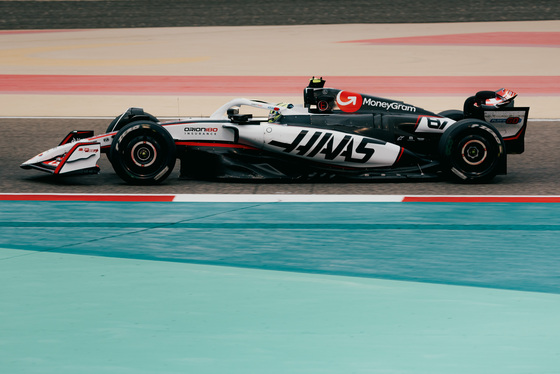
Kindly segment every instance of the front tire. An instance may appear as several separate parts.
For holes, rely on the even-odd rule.
[[[147,120],[156,123],[160,121],[154,116],[149,113],[145,112],[142,108],[131,107],[126,111],[122,114],[114,118],[108,126],[106,132],[107,133],[113,132],[119,130],[128,124],[136,121],[143,120]]]
[[[456,122],[445,131],[439,143],[439,151],[445,171],[456,181],[464,183],[485,183],[493,179],[500,172],[505,174],[506,164],[505,144],[499,132],[491,125],[483,121],[474,119],[467,119]]]
[[[116,173],[126,182],[130,184],[143,185],[159,184],[165,180],[173,170],[176,160],[176,149],[174,141],[168,131],[161,126],[151,121],[135,121],[123,127],[115,136],[109,154],[109,158]]]

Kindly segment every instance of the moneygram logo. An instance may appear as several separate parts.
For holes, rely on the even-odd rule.
[[[370,98],[366,98],[362,104],[369,107],[376,107],[384,109],[388,111],[390,110],[410,112],[416,112],[416,107],[411,106],[400,102],[393,102],[381,101]]]
[[[359,94],[346,91],[340,91],[336,98],[336,102],[339,108],[344,112],[355,112],[361,108],[362,104],[362,96]]]

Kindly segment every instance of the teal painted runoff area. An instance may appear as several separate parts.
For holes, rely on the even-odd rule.
[[[426,373],[556,373],[560,365],[560,256],[556,247],[560,239],[560,204],[358,203],[95,203],[73,202],[0,202],[0,366],[5,373]]]
[[[556,244],[560,242],[560,204],[450,203],[300,203],[277,202],[257,203],[117,203],[0,201],[0,247],[25,250],[168,261],[286,271],[341,275],[555,293],[560,293],[560,253]]]

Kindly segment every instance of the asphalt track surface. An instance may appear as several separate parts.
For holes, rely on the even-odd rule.
[[[438,0],[419,1],[397,0],[353,0],[349,1],[327,0],[286,0],[275,2],[256,0],[233,1],[227,0],[169,0],[161,2],[145,0],[83,1],[8,1],[0,1],[0,29],[62,29],[206,26],[339,24],[352,23],[426,23],[449,22],[477,22],[555,20],[560,18],[560,7],[557,0],[521,0],[492,2],[477,0],[463,2]]]

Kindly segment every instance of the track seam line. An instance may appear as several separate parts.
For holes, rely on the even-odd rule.
[[[220,215],[253,208],[269,204],[274,202],[266,202],[229,210],[210,214],[204,216],[182,220],[176,222],[163,224],[156,226],[119,234],[109,235],[104,237],[87,240],[79,242],[42,250],[25,250],[29,252],[4,258],[0,258],[0,262],[1,262],[17,258],[29,256],[44,253],[57,252],[63,249],[82,245],[99,241],[131,235],[149,231],[151,230],[171,227],[178,224],[218,216]],[[22,251],[26,249],[18,249]]]

